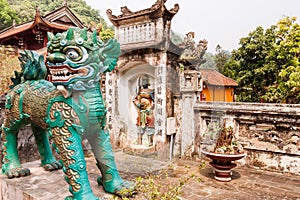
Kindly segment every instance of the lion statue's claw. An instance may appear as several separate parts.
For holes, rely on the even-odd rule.
[[[30,175],[30,170],[27,168],[16,168],[8,170],[5,173],[6,175],[9,179],[14,178],[22,177]]]
[[[47,171],[52,171],[62,169],[62,164],[58,161],[53,161],[55,162],[45,164],[41,166]]]
[[[115,181],[109,181],[103,182],[103,180],[101,176],[100,175],[97,179],[98,186],[99,185],[103,186],[103,187],[105,191],[116,195],[122,198],[132,196],[137,193],[134,182],[129,181],[123,181],[119,182]]]

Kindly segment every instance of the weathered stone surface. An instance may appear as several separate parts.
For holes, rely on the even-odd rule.
[[[216,120],[225,119],[227,126],[232,126],[239,142],[243,145],[247,153],[246,164],[256,167],[283,172],[289,172],[297,174],[300,174],[300,141],[299,143],[300,133],[299,123],[300,115],[300,105],[280,104],[245,103],[205,102],[200,102],[195,105],[194,109],[201,113],[199,118],[195,120],[195,124],[200,124],[199,129],[200,134],[206,130],[207,123],[213,119]]]
[[[62,170],[50,172],[45,171],[40,165],[40,161],[35,161],[27,163],[22,166],[30,168],[31,172],[30,176],[20,178],[10,179],[3,175],[0,175],[0,199],[7,200],[54,200],[52,199],[62,200],[69,195],[68,186],[64,179],[64,174]],[[133,156],[120,152],[116,152],[115,157],[118,168],[123,178],[127,180],[132,180],[136,177],[146,175],[150,172],[157,171],[167,166],[167,162],[158,161],[151,158],[146,158]],[[87,171],[88,169],[90,183],[95,195],[105,199],[111,199],[112,195],[105,193],[103,189],[97,185],[96,179],[100,175],[100,171],[97,168],[93,156],[86,159],[87,163]]]
[[[147,177],[150,172],[157,174],[161,171],[164,175],[156,179],[158,188],[167,192],[170,186],[175,187],[181,183],[185,183],[179,196],[180,200],[219,199],[252,200],[255,199],[275,199],[298,200],[300,196],[300,185],[299,176],[292,175],[287,173],[278,173],[245,167],[238,163],[238,167],[234,168],[231,182],[220,182],[215,180],[213,170],[208,164],[208,160],[201,160],[206,162],[205,168],[199,168],[200,163],[195,161],[187,160],[177,160],[171,163],[154,160],[151,158],[147,158],[129,155],[120,152],[116,152],[116,161],[122,177],[127,180],[131,180],[138,176]],[[0,178],[0,199],[7,200],[62,200],[69,194],[67,185],[63,178],[63,171],[46,172],[39,166],[37,161],[25,164],[31,168],[32,173],[30,176],[17,179],[8,179],[2,175]],[[106,200],[112,199],[112,195],[105,193],[102,188],[97,186],[96,179],[98,174],[93,157],[87,159],[87,168],[90,174],[90,179],[93,191],[100,197]],[[133,199],[139,200],[144,199],[150,199],[149,194],[145,193],[138,193]],[[195,177],[189,179],[192,175]]]

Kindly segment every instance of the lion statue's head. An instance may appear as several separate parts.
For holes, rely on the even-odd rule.
[[[46,60],[46,64],[48,71],[48,80],[57,86],[63,86],[68,90],[86,90],[95,87],[96,83],[99,82],[102,73],[112,70],[116,64],[118,58],[120,54],[120,47],[117,41],[112,38],[105,43],[98,39],[96,32],[89,32],[86,28],[82,29],[76,28],[69,28],[66,32],[54,34],[52,33],[48,33],[47,55]]]

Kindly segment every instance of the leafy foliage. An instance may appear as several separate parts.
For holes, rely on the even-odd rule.
[[[201,182],[201,178],[194,173],[190,171],[191,166],[183,166],[185,170],[185,175],[184,175],[178,179],[175,179],[172,174],[175,172],[173,165],[169,165],[168,168],[162,170],[158,172],[150,173],[145,177],[138,176],[135,180],[136,191],[137,193],[134,199],[153,200],[180,200],[179,196],[183,192],[183,188],[192,180],[199,182]],[[128,191],[124,190],[120,194],[128,194]],[[113,197],[113,200],[119,200],[119,197]],[[129,200],[129,198],[123,197],[122,200]],[[203,169],[206,166],[202,166]]]
[[[237,100],[241,101],[258,102],[263,101],[280,103],[278,102],[299,103],[300,101],[300,96],[299,89],[300,83],[299,79],[300,71],[299,61],[300,45],[300,26],[296,22],[296,18],[285,17],[276,24],[265,30],[261,27],[257,27],[254,31],[250,32],[248,36],[240,39],[240,47],[232,52],[232,57],[226,65],[225,64],[224,74],[238,81],[240,87],[240,91],[237,91],[238,95]]]
[[[0,0],[0,30],[5,28],[11,25],[11,23],[12,25],[14,18],[16,22],[19,22],[20,20],[15,11],[12,9],[11,8],[8,3],[7,0]]]
[[[205,52],[204,56],[203,57],[203,58],[206,62],[200,65],[200,68],[205,69],[216,69],[215,56],[214,54],[213,56],[213,54],[209,52]]]
[[[172,30],[170,32],[170,36],[173,43],[178,45],[179,44],[183,43],[184,39],[184,36]]]
[[[273,85],[270,85],[269,89],[263,97],[263,98],[272,102],[277,102],[300,103],[300,78],[300,67],[299,63],[300,49],[300,25],[296,21],[296,17],[290,18],[286,17],[279,21],[277,25],[277,35],[276,42],[269,58],[269,66],[275,68],[279,66],[278,71],[277,78]]]
[[[114,38],[114,30],[112,28],[108,27],[105,28],[103,27],[99,34],[102,41],[106,41],[110,39],[110,38]]]
[[[223,74],[224,72],[224,67],[227,62],[230,58],[231,56],[229,52],[224,50],[220,45],[217,45],[216,50],[216,54],[214,55],[215,67],[219,72]]]
[[[225,50],[219,45],[217,45],[216,48],[216,52],[217,53],[213,54],[209,52],[205,52],[204,59],[206,62],[201,65],[200,68],[205,69],[213,69],[218,71],[223,74],[224,74],[224,67],[229,60],[231,56],[230,52]]]

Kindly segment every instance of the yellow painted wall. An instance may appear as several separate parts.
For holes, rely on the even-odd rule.
[[[233,102],[234,100],[234,88],[233,87],[229,87],[225,89],[227,90],[225,92],[226,102]]]
[[[207,87],[203,88],[202,95],[201,101],[220,101],[233,102],[234,100],[234,88],[232,87],[223,87],[209,86],[211,87]]]
[[[225,88],[223,87],[214,87],[214,96],[213,101],[225,101]]]
[[[204,101],[212,101],[212,99],[208,88],[206,87],[207,88],[203,88],[202,95],[202,96],[201,100]]]

